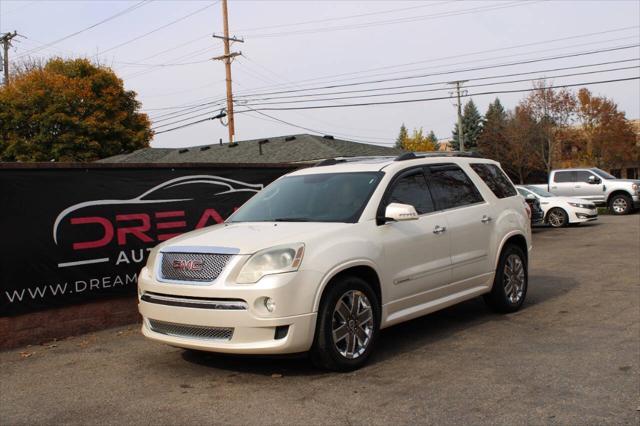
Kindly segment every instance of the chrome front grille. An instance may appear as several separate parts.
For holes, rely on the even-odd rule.
[[[210,282],[215,280],[220,274],[233,255],[225,254],[194,253],[166,252],[168,253],[162,253],[161,268],[161,278],[166,280]]]
[[[176,337],[196,339],[207,340],[221,340],[226,341],[231,340],[235,328],[214,327],[198,326],[178,324],[149,319],[148,321],[149,327],[153,332]]]

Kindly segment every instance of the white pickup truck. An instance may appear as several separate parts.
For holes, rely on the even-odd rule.
[[[554,169],[550,174],[548,184],[536,185],[527,185],[541,188],[557,196],[571,197],[589,200],[600,206],[608,206],[612,214],[621,215],[630,213],[633,209],[640,208],[640,180],[619,179],[597,168]]]

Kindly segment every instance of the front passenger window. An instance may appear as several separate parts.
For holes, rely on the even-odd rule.
[[[408,204],[414,206],[418,214],[428,213],[434,211],[434,207],[427,185],[425,178],[421,170],[416,172],[402,177],[395,182],[389,197],[387,205],[391,203],[395,203]]]

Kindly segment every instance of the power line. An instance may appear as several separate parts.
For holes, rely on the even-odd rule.
[[[38,47],[27,51],[17,57],[17,59],[21,58],[25,56],[39,51],[44,49],[44,48],[52,46],[96,27],[103,24],[113,20],[119,17],[131,12],[152,2],[154,0],[143,0],[127,8],[96,23],[75,32],[53,41],[45,44],[44,46]]]
[[[207,9],[215,5],[219,1],[209,4],[190,13],[145,33],[121,43],[118,44],[98,53],[100,54],[104,54],[111,51],[141,39],[170,26],[189,18],[190,17],[202,12]]]
[[[328,135],[329,134],[337,136],[345,140],[361,143],[367,143],[370,141],[365,141],[354,139],[352,135],[334,132],[328,132],[321,130],[314,129],[295,124],[272,116],[262,112],[246,107],[251,111],[266,117],[274,121],[304,130],[324,135]],[[249,115],[248,111],[241,111]],[[392,143],[383,143],[386,144],[394,144]],[[383,138],[384,140],[388,140],[387,138]],[[351,139],[345,139],[349,137]],[[382,144],[382,142],[378,142]]]
[[[237,104],[255,112],[264,111],[287,110],[292,111],[308,109],[333,108],[343,107],[381,105],[425,101],[434,100],[449,99],[450,95],[445,97],[427,98],[412,100],[394,100],[378,102],[351,104],[340,104],[320,106],[282,107],[277,108],[273,107],[268,108],[260,107],[260,104],[249,105]],[[156,128],[163,127],[181,122],[188,121],[198,117],[205,116],[214,112],[210,109],[209,111],[195,115],[173,122],[158,126]],[[505,90],[501,91],[496,91],[481,93],[477,93],[477,95],[489,94],[512,93],[510,90]],[[497,82],[487,84],[472,86],[467,86],[467,88],[506,84],[507,82]],[[467,91],[460,93],[460,98],[470,96]],[[533,78],[535,79],[519,80],[519,82],[528,81],[537,81],[541,78]],[[429,91],[437,91],[450,90],[446,88],[433,89]],[[617,79],[615,80],[608,80],[604,82],[625,81],[625,79]],[[565,87],[560,84],[553,87]],[[577,75],[583,75],[584,73],[574,74]],[[589,84],[595,84],[600,82],[588,83]],[[201,109],[208,109],[209,107]],[[258,107],[256,110],[254,107]]]
[[[267,97],[261,98],[256,98],[252,96],[247,96],[252,101],[256,101],[280,99],[301,98],[317,96],[323,96],[340,94],[363,93],[397,89],[413,88],[437,85],[445,84],[449,81],[442,80],[437,82],[433,82],[394,86],[381,87],[351,90],[303,94]],[[540,70],[479,77],[473,78],[469,78],[468,81],[474,81],[525,75],[568,70],[599,66],[616,64],[630,62],[640,60],[640,57],[635,58],[587,64],[565,67],[553,68]]]
[[[262,90],[270,87],[292,85],[290,84],[299,85],[306,82],[327,80],[350,75],[363,74],[367,74],[376,71],[403,67],[425,63],[431,63],[449,59],[471,56],[476,56],[482,54],[533,46],[552,43],[574,39],[584,38],[609,33],[620,32],[640,28],[640,26],[636,25],[595,32],[581,34],[559,38],[498,48],[461,54],[410,62],[401,64],[378,67],[352,72],[329,75],[315,78],[300,80],[291,84],[285,83],[253,89],[251,90]],[[527,52],[519,54],[503,56],[498,58],[503,58],[513,56],[520,56],[524,54],[536,53],[534,52]],[[568,46],[553,49],[557,50],[572,47],[584,46],[584,44]],[[631,38],[625,37],[620,39],[614,39],[608,41],[616,41]],[[600,41],[589,44],[602,43]],[[407,72],[405,71],[394,71],[397,72]],[[632,37],[637,38],[636,34]],[[330,81],[335,82],[336,80]]]
[[[449,99],[451,98],[447,96],[445,97],[425,98],[401,100],[347,104],[324,105],[293,107],[283,107],[275,108],[271,107],[257,109],[261,111],[299,110],[318,109],[325,109],[351,107],[371,106],[382,105],[413,103]],[[592,85],[608,83],[638,80],[640,77],[625,78],[570,84],[555,85],[543,87],[524,89],[505,90],[482,92],[472,94],[460,95],[464,97],[501,94],[512,93],[520,93],[543,89],[566,88],[570,87]]]
[[[208,111],[203,113],[202,113],[191,116],[187,118],[174,121],[156,126],[153,129],[153,130],[164,127],[190,120],[194,118],[210,115],[213,111]],[[220,106],[224,104],[219,104]]]
[[[270,102],[254,102],[257,100],[280,99],[281,98],[266,98],[250,100],[237,100],[238,105],[246,105],[247,102],[253,106],[274,105],[328,101],[387,96],[440,91],[449,89],[441,88],[374,94],[328,98],[324,98],[305,100]],[[467,81],[478,81],[551,72],[585,68],[620,63],[635,61],[639,60],[640,58],[634,58],[617,61],[611,61],[567,67],[563,67],[526,72],[476,77],[470,77]],[[638,66],[632,66],[630,67],[621,67],[602,70],[595,70],[586,72],[565,74],[550,76],[545,75],[537,77],[531,78],[472,85],[467,87],[476,87],[495,86],[503,84],[510,84],[528,81],[534,81],[543,78],[560,78],[573,76],[594,74],[634,69]],[[179,111],[162,114],[163,119],[154,122],[169,120],[178,116],[182,116],[208,109],[213,104],[217,101],[199,104]],[[341,93],[359,93],[410,87],[420,87],[446,84],[448,81],[423,83],[418,85],[399,86],[384,88],[365,89],[354,91],[345,91]],[[295,95],[299,97],[305,97],[308,95]],[[313,94],[323,96],[327,94]]]
[[[341,100],[387,96],[440,91],[450,89],[446,88],[441,88],[418,90],[372,94],[327,98],[323,98],[307,100],[296,100],[284,101],[251,103],[253,106],[268,105],[274,105],[300,103]],[[625,67],[620,67],[602,70],[598,70],[575,73],[545,76],[544,78],[561,78],[594,74],[634,69],[639,69],[639,66],[629,66]],[[492,86],[506,84],[511,84],[535,80],[537,79],[526,78],[528,79],[520,79],[472,85],[467,85],[468,88]],[[464,82],[478,80],[499,78],[500,76],[488,77],[473,79],[463,80]],[[514,75],[532,74],[533,72],[519,73]],[[443,84],[443,82],[428,84],[429,85]],[[639,58],[634,59],[638,60]]]
[[[383,14],[393,13],[421,8],[432,7],[455,2],[455,0],[443,1],[437,3],[394,9],[390,9],[382,11],[359,14],[314,20],[292,23],[258,27],[244,29],[238,30],[241,32],[249,32],[259,30],[306,25],[315,23],[332,22],[368,16]]]
[[[248,37],[257,38],[270,38],[286,36],[321,33],[333,31],[337,31],[366,28],[374,26],[379,26],[428,20],[454,16],[458,16],[473,13],[483,12],[522,6],[537,3],[542,0],[535,0],[528,2],[515,1],[506,4],[502,3],[493,5],[476,7],[472,8],[426,15],[401,18],[390,20],[377,21],[365,23],[337,26],[323,27],[312,29],[270,33],[248,35]]]
[[[217,119],[223,118],[226,114],[221,112],[221,113],[216,116],[211,117],[199,120],[198,121],[189,123],[169,129],[163,130],[164,131],[155,132],[156,135],[173,131],[184,128],[207,121]]]
[[[510,66],[514,66],[534,63],[559,59],[563,59],[590,55],[615,51],[619,51],[634,48],[640,46],[640,44],[637,43],[632,45],[618,46],[602,49],[574,53],[519,61],[492,65],[488,65],[455,70],[444,71],[433,73],[415,75],[390,78],[348,83],[328,85],[309,88],[258,93],[252,93],[251,96],[263,95],[282,94],[287,93],[302,92],[311,90],[328,89],[382,83],[394,81],[417,79],[434,76],[451,74]]]
[[[322,109],[333,108],[352,107],[371,106],[408,103],[425,102],[450,99],[450,96],[442,97],[416,99],[393,101],[377,102],[373,103],[343,104],[318,106],[302,107],[270,108],[252,109],[248,109],[236,112],[237,114],[246,113],[251,111],[256,112],[283,110],[312,109]],[[541,87],[522,89],[504,90],[500,90],[484,92],[461,94],[461,97],[479,96],[500,94],[529,92],[539,90],[585,86],[636,80],[640,80],[640,76],[627,78],[596,81],[547,86]],[[209,118],[187,123],[178,127],[164,130],[155,134],[165,133],[180,129],[204,122],[212,118]]]

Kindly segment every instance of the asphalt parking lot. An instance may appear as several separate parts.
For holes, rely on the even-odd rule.
[[[506,316],[491,313],[479,299],[385,330],[377,352],[368,367],[346,375],[315,370],[305,358],[243,358],[214,355],[198,355],[144,340],[135,327],[123,327],[43,345],[20,348],[0,353],[0,424],[371,424],[639,424],[640,411],[640,214],[623,217],[601,216],[597,222],[575,228],[534,230],[534,251],[531,258],[529,296],[522,311]]]

